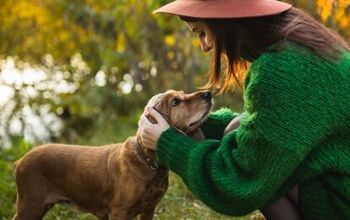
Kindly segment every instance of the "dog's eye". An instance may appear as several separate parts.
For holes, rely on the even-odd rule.
[[[181,102],[181,100],[177,98],[174,98],[171,103],[171,104],[173,107],[177,105]]]

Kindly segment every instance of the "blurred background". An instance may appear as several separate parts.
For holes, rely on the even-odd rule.
[[[138,120],[148,99],[154,94],[171,89],[193,92],[205,83],[210,54],[205,54],[200,51],[199,42],[178,18],[169,16],[152,15],[153,10],[170,1],[166,0],[45,0],[0,0],[0,156],[0,219],[10,219],[15,212],[15,187],[12,168],[12,162],[20,157],[32,147],[42,143],[55,142],[75,144],[100,145],[124,141],[125,138],[136,133]],[[172,173],[170,187],[157,210],[155,219],[248,219],[257,213],[241,218],[230,218],[214,213],[193,197],[178,177]],[[345,39],[350,40],[350,0],[289,0],[293,5],[304,9],[321,22],[342,35]],[[44,219],[94,219],[91,215],[85,214],[60,206],[56,206]],[[242,110],[242,101],[238,91],[215,97],[216,108],[226,106],[238,112]]]

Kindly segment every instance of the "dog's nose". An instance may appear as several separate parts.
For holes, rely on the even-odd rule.
[[[212,96],[211,93],[212,92],[204,92],[202,96],[205,100],[210,101],[211,101]]]

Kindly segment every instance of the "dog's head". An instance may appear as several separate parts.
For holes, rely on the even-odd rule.
[[[146,107],[148,106],[152,107],[156,110],[163,116],[170,126],[174,127],[188,135],[192,135],[207,118],[212,108],[213,102],[212,97],[210,92],[206,91],[202,91],[189,94],[185,94],[183,91],[179,91],[169,90],[169,91],[153,96],[148,103]],[[155,120],[149,116],[147,116],[154,124]]]

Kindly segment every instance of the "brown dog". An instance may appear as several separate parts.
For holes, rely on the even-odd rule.
[[[153,218],[155,207],[167,189],[168,183],[168,170],[157,166],[155,159],[155,152],[145,149],[136,136],[128,138],[124,143],[107,145],[99,147],[80,146],[56,144],[51,144],[35,147],[22,158],[15,163],[15,172],[17,188],[17,212],[13,219],[20,220],[29,220],[42,219],[46,212],[56,203],[64,203],[73,205],[83,211],[89,212],[101,219],[132,219],[138,215],[143,220]],[[167,91],[152,98],[147,105],[152,106],[163,115],[170,125],[190,136],[194,136],[198,139],[204,138],[198,126],[207,118],[212,106],[211,92],[199,92],[190,94],[174,91]]]

